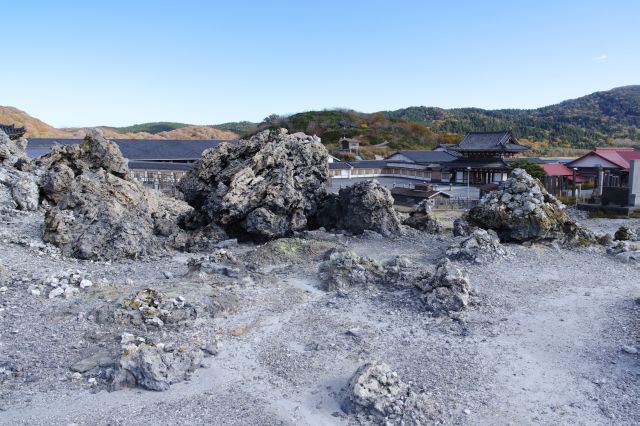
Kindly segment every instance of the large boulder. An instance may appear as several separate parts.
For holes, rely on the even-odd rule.
[[[542,186],[539,181],[533,178],[523,169],[514,169],[509,178],[505,181],[502,189],[490,192],[480,200],[480,204],[469,211],[467,219],[470,224],[485,229],[491,229],[496,231],[502,242],[511,241],[520,242],[546,240],[561,240],[569,242],[594,239],[588,232],[577,225],[565,212],[564,205],[546,191]]]
[[[52,206],[46,213],[43,239],[59,247],[64,255],[87,259],[135,258],[148,254],[158,253],[163,248],[158,236],[167,234],[167,216],[171,216],[170,210],[166,210],[166,203],[159,201],[158,197],[147,191],[136,181],[128,175],[127,163],[116,144],[106,139],[100,131],[93,129],[79,145],[55,146],[50,153],[40,158],[37,163],[43,174],[41,191],[46,201]]]
[[[179,187],[188,203],[196,209],[194,213],[201,224],[216,223],[223,227],[229,234],[240,237],[263,240],[281,237],[306,229],[310,217],[316,214],[319,203],[325,195],[325,186],[328,180],[327,151],[318,138],[300,133],[290,134],[284,129],[263,131],[247,140],[242,140],[235,144],[226,143],[204,152],[201,158],[179,183]]]
[[[409,217],[404,220],[403,224],[427,233],[434,234],[440,233],[442,229],[441,225],[431,212],[431,206],[427,200],[424,200],[416,206],[416,208],[411,212]]]
[[[143,338],[137,338],[130,334],[124,333],[121,339],[121,352],[114,375],[110,384],[110,390],[117,390],[127,387],[139,387],[150,390],[161,391],[169,389],[170,385],[181,381],[188,380],[196,369],[200,367],[203,357],[202,351],[197,346],[157,344],[149,343]]]
[[[386,236],[395,235],[401,233],[400,221],[393,207],[394,200],[389,190],[373,179],[372,181],[363,181],[347,187],[340,189],[339,194],[328,194],[318,214],[315,223],[328,229],[332,228],[346,230],[355,234],[361,234],[366,230],[374,231]]]
[[[438,264],[434,274],[426,274],[418,279],[417,286],[423,291],[422,300],[428,310],[437,315],[460,311],[466,308],[469,303],[471,293],[468,275],[465,270],[459,267],[447,258],[445,258]]]
[[[30,163],[26,155],[25,149],[27,143],[25,139],[20,139],[16,141],[12,140],[0,129],[0,208],[24,210],[26,211],[37,210],[39,203],[39,198],[38,181],[36,176],[28,170]]]
[[[353,288],[367,288],[379,284],[385,275],[384,267],[378,262],[369,258],[360,256],[350,251],[332,250],[327,253],[325,261],[320,264],[318,272],[320,280],[324,285],[325,289],[329,291],[339,291],[346,292]]]

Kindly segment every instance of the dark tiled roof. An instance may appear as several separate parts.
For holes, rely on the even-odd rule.
[[[17,128],[13,124],[11,125],[6,125],[0,124],[0,130],[1,130],[11,139],[16,139],[21,137],[24,136],[25,132],[26,132],[25,127]]]
[[[384,160],[361,160],[359,161],[350,161],[349,164],[350,164],[355,168],[377,168],[386,167],[388,161]]]
[[[392,195],[399,195],[417,198],[422,198],[426,199],[431,198],[441,193],[444,197],[450,198],[449,194],[439,191],[432,190],[428,191],[423,191],[407,188],[399,187],[395,187],[390,190]]]
[[[188,170],[193,167],[193,163],[184,163],[162,162],[150,162],[130,161],[128,165],[130,170],[165,170],[184,171]]]
[[[224,142],[235,143],[235,141],[211,140],[160,140],[154,139],[146,140],[114,139],[113,141],[119,146],[123,156],[131,160],[185,160],[194,161],[200,158],[203,151],[207,149],[216,147]],[[63,145],[76,144],[80,143],[82,139],[30,139],[27,148],[31,155],[34,153],[41,155],[49,151],[50,147],[56,142]]]
[[[343,169],[351,169],[352,167],[350,163],[343,161],[338,161],[340,162],[335,162],[329,163],[329,169],[336,169],[334,170]]]
[[[445,151],[416,150],[402,150],[404,151],[399,151],[391,155],[400,154],[406,157],[410,160],[416,163],[439,163],[448,162],[456,159],[457,157]]]
[[[517,143],[516,139],[512,136],[511,132],[477,132],[467,133],[457,147],[451,148],[460,151],[484,151],[507,152],[520,152],[527,151],[529,148]]]

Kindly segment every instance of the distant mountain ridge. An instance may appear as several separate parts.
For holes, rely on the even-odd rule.
[[[321,136],[325,144],[335,147],[341,136],[358,138],[369,155],[383,155],[392,149],[429,149],[438,143],[455,142],[466,132],[511,130],[518,139],[534,148],[536,154],[557,153],[563,150],[588,149],[600,145],[629,145],[640,146],[640,84],[615,88],[535,109],[512,109],[488,110],[477,108],[460,108],[448,109],[420,106],[369,114],[346,110],[309,111],[283,117],[273,116],[259,124],[246,121],[200,126],[174,122],[153,122],[124,127],[100,126],[108,137],[127,139],[234,139],[254,133],[259,129],[277,126],[287,127],[291,131],[300,131]],[[27,137],[45,137],[78,138],[84,136],[85,128],[57,129],[14,107],[0,107],[0,123],[27,127]]]
[[[228,130],[220,129],[210,126],[204,126],[175,123],[167,123],[174,126],[168,126],[163,123],[150,123],[143,125],[131,126],[127,128],[119,128],[104,126],[96,126],[102,129],[107,137],[119,139],[173,139],[177,140],[206,139],[231,140],[239,137],[237,133]],[[83,138],[86,132],[86,128],[66,128],[58,129],[40,120],[17,108],[8,106],[0,106],[0,124],[13,124],[26,127],[26,138]],[[148,125],[159,125],[154,127]]]
[[[640,84],[615,88],[611,90],[598,92],[575,99],[564,101],[557,104],[535,109],[516,109],[486,110],[478,108],[467,108],[445,109],[434,107],[412,107],[382,112],[386,117],[417,122],[423,124],[435,132],[448,132],[462,134],[473,131],[485,131],[512,130],[516,137],[550,147],[591,148],[598,145],[629,142],[633,144],[640,144]]]

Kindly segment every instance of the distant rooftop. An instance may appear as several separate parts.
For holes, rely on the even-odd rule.
[[[416,150],[401,150],[403,151],[398,151],[390,155],[387,159],[389,159],[395,155],[399,154],[405,157],[411,161],[417,163],[440,163],[452,161],[458,158],[457,157],[445,151]]]
[[[16,128],[15,125],[11,124],[12,125],[6,125],[0,124],[0,130],[2,130],[11,140],[17,139],[23,136],[25,136],[24,135],[26,131],[25,127]]]
[[[500,152],[517,153],[527,151],[529,148],[518,143],[510,131],[503,132],[475,132],[467,133],[457,147],[450,148],[462,152],[469,151],[484,152],[490,151],[493,152]]]
[[[194,161],[199,159],[203,151],[210,148],[214,148],[223,143],[234,143],[237,141],[217,140],[167,140],[151,139],[143,140],[121,139],[112,139],[119,147],[124,157],[130,160],[147,161]],[[83,139],[40,139],[32,138],[28,140],[27,151],[31,157],[37,157],[45,154],[50,151],[51,147],[55,142],[64,145],[70,145],[79,144]]]

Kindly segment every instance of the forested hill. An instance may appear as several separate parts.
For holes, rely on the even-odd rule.
[[[423,124],[435,133],[447,132],[461,134],[472,131],[494,131],[511,129],[517,138],[530,142],[539,149],[562,147],[581,148],[591,148],[597,145],[618,143],[625,144],[640,145],[640,85],[635,85],[616,88],[608,91],[597,92],[586,96],[545,107],[529,110],[508,109],[498,110],[487,110],[474,108],[445,109],[433,107],[411,107],[382,113],[388,118],[408,120]]]

